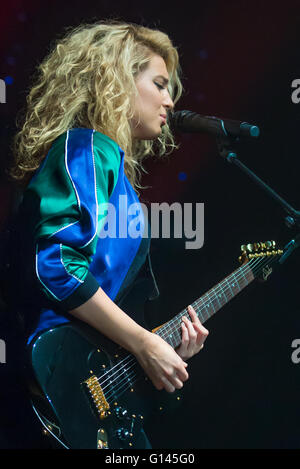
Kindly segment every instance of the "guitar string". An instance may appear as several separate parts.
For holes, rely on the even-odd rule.
[[[113,393],[114,394],[115,394],[113,401],[111,403],[116,399],[117,399],[128,390],[129,387],[132,387],[135,382],[139,379],[144,376],[145,378],[145,372],[144,374],[140,368],[140,375],[139,375],[132,369],[130,374],[128,375],[127,373],[127,376],[125,380],[124,379],[122,385],[117,388],[117,391],[122,391],[117,394],[113,391],[108,398],[108,396],[107,395],[107,400],[111,398]],[[273,262],[275,259],[273,258],[271,262],[269,262],[265,263],[265,264]],[[131,378],[134,377],[136,378],[133,381],[129,378]],[[130,386],[128,386],[128,381],[130,382]],[[128,371],[128,370],[129,369],[125,370]]]
[[[102,384],[103,384],[108,381],[110,381],[108,385],[109,386],[111,386],[113,382],[111,379],[119,370],[116,369],[114,373],[113,373],[105,380],[101,382],[101,380],[105,375],[110,373],[114,368],[123,368],[123,374],[127,373],[132,367],[132,366],[128,368],[128,365],[132,364],[132,362],[136,362],[133,364],[137,364],[134,357],[132,356],[127,356],[121,361],[98,379],[98,381]],[[248,263],[244,266],[244,270],[252,270],[259,264],[263,263],[265,259],[259,258],[250,265],[254,268],[252,269],[249,268]],[[126,369],[123,363],[125,361],[127,360],[126,364],[127,368]],[[128,374],[126,374],[126,378],[125,380],[127,383],[128,379]],[[201,302],[197,300],[197,301],[193,303],[199,303]],[[178,314],[180,314],[184,315],[184,311]],[[160,336],[165,339],[164,334]],[[120,372],[118,375],[118,380],[120,377]],[[103,385],[103,389],[104,391],[107,387],[105,388]],[[240,279],[243,274],[239,275]],[[223,281],[219,283],[224,283],[224,281]],[[168,338],[169,334],[167,334]],[[270,259],[266,260],[269,261]]]
[[[103,392],[107,387],[111,387],[116,378],[112,379],[115,374],[119,371],[119,368],[123,368],[123,372],[121,374],[126,374],[125,380],[123,380],[124,384],[128,385],[128,381],[132,385],[130,378],[135,375],[134,374],[132,367],[127,365],[132,365],[132,362],[135,362],[133,365],[137,365],[134,356],[127,356],[121,361],[98,379],[101,384],[102,385],[109,381],[108,385],[102,387]],[[249,273],[256,268],[258,264],[267,263],[276,259],[272,258],[267,258],[269,259],[261,258],[256,258],[258,259],[253,259],[253,263],[249,262],[244,266],[241,267],[235,277],[236,281],[243,277],[245,272]],[[215,287],[215,288],[219,287],[220,292],[222,290],[223,294],[225,294],[225,290],[227,291],[232,290],[230,286],[228,286],[228,278],[226,278]],[[200,299],[192,303],[197,307],[201,302],[201,306],[207,307],[206,305],[207,303]],[[208,296],[212,302],[217,297],[218,293],[213,296],[211,293],[210,296],[207,292],[206,296]],[[185,315],[184,311],[176,315],[176,322],[178,322],[178,316],[182,316]],[[111,374],[103,382],[102,380],[106,374]],[[222,289],[221,285],[227,283],[226,289]],[[204,308],[200,308],[199,313],[197,315],[201,314],[201,310],[204,310]],[[118,373],[117,379],[119,380],[121,375]],[[170,337],[169,331],[167,331],[167,337]],[[160,336],[165,339],[164,334]],[[128,372],[131,368],[131,372],[129,375]],[[126,360],[126,369],[124,363]],[[115,369],[114,373],[110,372]],[[245,278],[246,281],[249,282],[249,280]],[[109,396],[108,399],[112,396]],[[201,298],[203,298],[204,294]],[[251,266],[250,268],[249,263]]]

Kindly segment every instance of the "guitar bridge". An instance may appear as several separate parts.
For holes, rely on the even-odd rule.
[[[88,389],[90,396],[91,399],[101,420],[102,420],[108,416],[107,411],[108,411],[110,407],[106,399],[105,398],[104,394],[98,380],[96,376],[91,376],[91,377],[84,381]]]

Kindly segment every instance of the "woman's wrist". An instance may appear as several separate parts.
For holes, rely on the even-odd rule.
[[[141,353],[144,349],[147,336],[151,333],[145,329],[132,319],[109,298],[100,287],[97,292],[84,304],[70,311],[74,316],[87,323],[116,343],[130,352],[135,355]]]
[[[134,332],[131,337],[128,337],[128,344],[125,348],[129,351],[135,356],[139,356],[144,353],[144,352],[147,347],[149,333],[150,334],[152,333],[140,326],[138,326],[138,327]]]

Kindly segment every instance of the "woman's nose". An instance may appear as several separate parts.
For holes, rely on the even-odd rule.
[[[166,95],[164,99],[163,104],[166,109],[171,110],[174,108],[174,102],[172,100],[170,95],[168,91],[167,91]]]

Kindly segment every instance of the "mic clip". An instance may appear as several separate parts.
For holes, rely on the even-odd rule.
[[[234,148],[234,143],[238,143],[239,139],[238,137],[234,138],[227,137],[223,136],[225,137],[218,137],[216,138],[216,142],[219,153],[221,157],[225,159],[232,164],[233,160],[233,159],[237,158],[237,154],[233,148]]]

